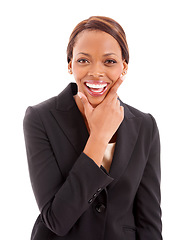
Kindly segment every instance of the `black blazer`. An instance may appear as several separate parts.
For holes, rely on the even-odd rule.
[[[88,132],[81,114],[75,102],[73,97],[77,92],[77,85],[73,82],[59,95],[48,100],[33,107],[28,107],[24,120],[24,130],[28,161],[30,176],[33,189],[39,209],[41,213],[35,223],[32,233],[31,240],[38,240],[136,240],[161,240],[160,179],[160,150],[159,135],[156,123],[153,117],[149,114],[145,114],[121,102],[125,110],[125,117],[117,132],[117,140],[111,168],[109,173],[102,167],[98,167],[93,160],[82,152],[89,136]]]

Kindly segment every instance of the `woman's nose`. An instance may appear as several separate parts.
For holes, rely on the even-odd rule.
[[[102,67],[101,68],[100,64],[95,64],[94,66],[93,64],[89,70],[88,74],[89,76],[99,78],[100,77],[104,77],[104,71]]]

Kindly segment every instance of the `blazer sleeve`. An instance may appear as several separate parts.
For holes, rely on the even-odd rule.
[[[23,124],[24,126],[24,132],[28,163],[31,182],[35,197],[41,212],[41,218],[48,228],[56,234],[60,236],[66,235],[80,217],[90,206],[94,200],[94,199],[101,191],[104,188],[114,180],[97,166],[94,161],[82,152],[76,160],[69,173],[67,179],[64,179],[58,165],[47,134],[39,115],[38,110],[31,107],[29,107],[26,112]],[[67,159],[61,159],[61,161],[67,161]]]
[[[161,212],[160,203],[161,199],[160,192],[160,180],[161,176],[160,171],[160,142],[158,129],[154,118],[150,115],[152,120],[153,126],[152,139],[151,143],[147,163],[143,175],[140,185],[138,189],[135,201],[135,218],[137,227],[138,239],[141,240],[162,240],[162,231]]]

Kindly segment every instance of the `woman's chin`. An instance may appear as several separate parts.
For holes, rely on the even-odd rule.
[[[92,107],[94,108],[100,104],[104,99],[104,96],[98,97],[96,97],[88,96],[88,100]]]

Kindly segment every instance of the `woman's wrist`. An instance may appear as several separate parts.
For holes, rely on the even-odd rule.
[[[83,152],[95,162],[99,167],[101,166],[105,151],[108,144],[108,141],[104,140],[106,139],[101,138],[97,135],[93,134],[90,134],[90,136],[85,147]]]

